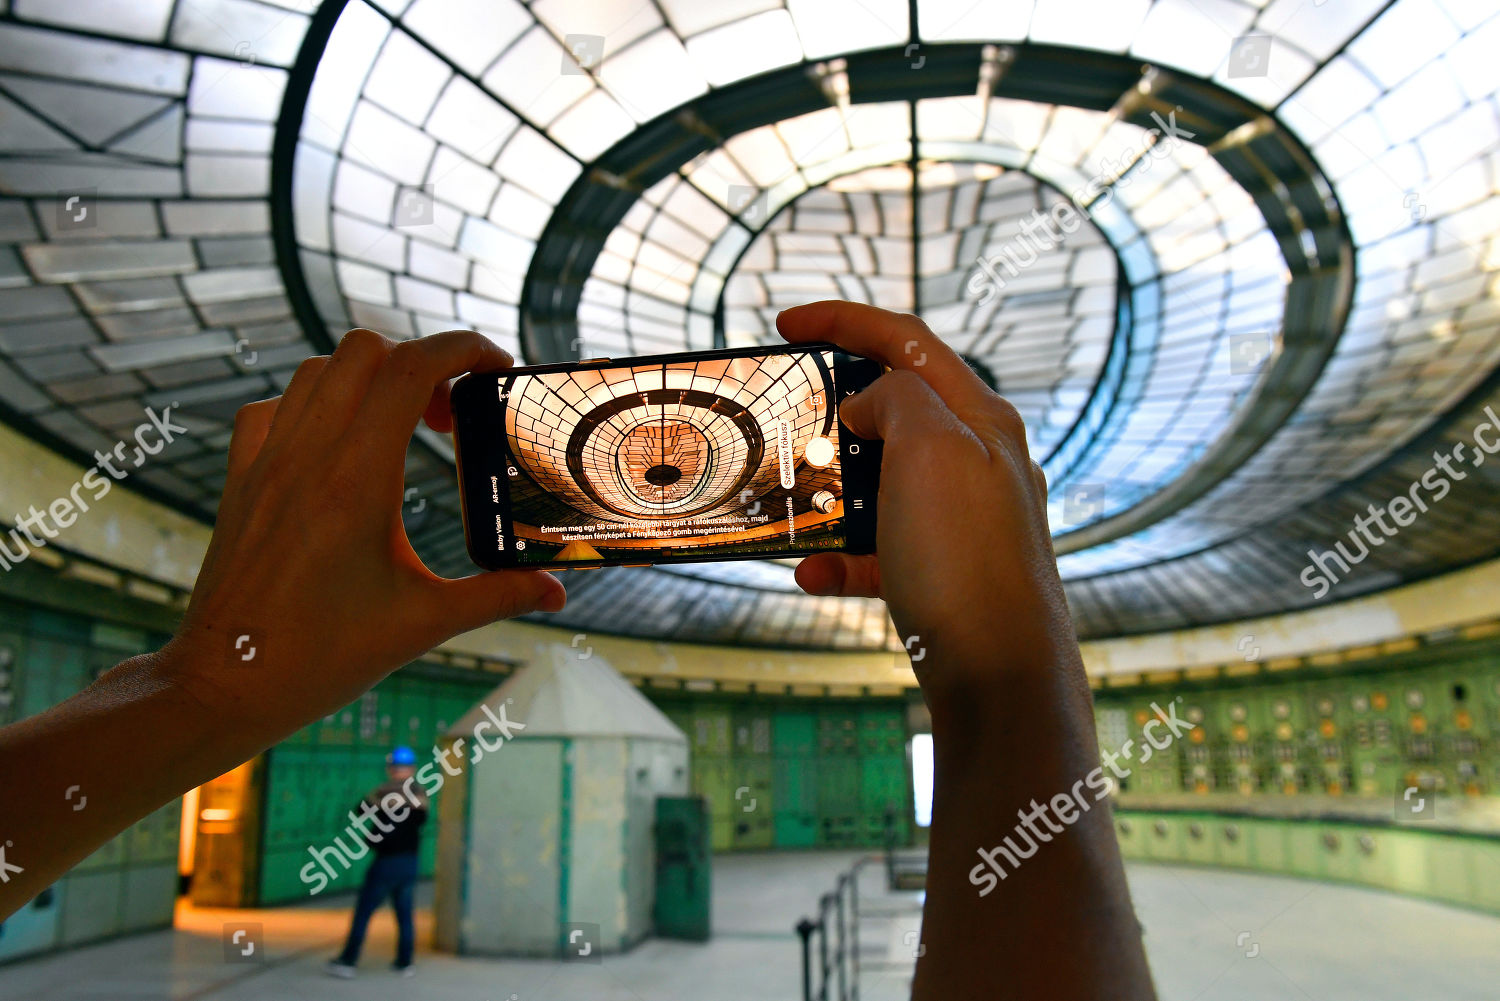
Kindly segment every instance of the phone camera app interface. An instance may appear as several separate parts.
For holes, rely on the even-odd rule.
[[[708,559],[731,555],[836,549],[843,545],[843,502],[831,351],[803,352],[501,377],[498,384],[508,447],[505,472],[509,499],[509,526],[497,525],[497,544],[523,562],[620,560],[646,563],[664,555]]]

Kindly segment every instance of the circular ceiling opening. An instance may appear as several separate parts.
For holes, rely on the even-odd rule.
[[[618,453],[617,470],[622,486],[638,501],[649,506],[666,507],[685,500],[698,491],[711,470],[712,449],[704,433],[688,421],[663,417],[649,419],[625,434]]]
[[[678,482],[682,477],[682,472],[678,467],[667,465],[656,465],[645,472],[644,477],[647,482],[657,487],[668,487]]]
[[[1076,423],[1099,379],[1115,329],[1120,271],[1117,254],[1102,232],[1059,191],[1026,172],[980,162],[922,162],[915,173],[906,163],[874,167],[837,177],[790,202],[750,243],[729,277],[724,296],[727,345],[761,341],[782,303],[827,296],[827,275],[837,275],[842,297],[942,319],[943,337],[992,385],[1016,405],[1025,418],[1034,454],[1046,455]]]

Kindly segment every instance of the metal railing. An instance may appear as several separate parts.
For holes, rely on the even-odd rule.
[[[795,927],[802,944],[803,1001],[859,1001],[859,941],[858,880],[862,868],[877,857],[871,856],[861,859],[837,879],[835,889],[819,898],[816,920],[805,918]],[[836,980],[838,993],[832,995],[829,988]],[[817,941],[815,962],[813,940],[815,936]]]
[[[860,969],[860,900],[858,884],[861,872],[868,865],[880,863],[885,871],[887,893],[920,890],[925,886],[928,860],[925,852],[898,853],[895,812],[887,810],[883,855],[869,855],[859,859],[850,869],[838,876],[834,889],[819,898],[816,919],[803,918],[796,927],[802,946],[803,1001],[858,1001]],[[872,913],[877,922],[882,916],[889,918],[905,909],[890,910],[877,905]]]
[[[897,851],[895,831],[893,819],[888,816],[884,862],[885,866],[888,891],[925,889],[928,862],[928,855],[924,852],[914,852],[903,854]]]

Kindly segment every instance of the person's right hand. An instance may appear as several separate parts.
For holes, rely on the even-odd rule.
[[[309,359],[300,366],[283,396],[241,408],[229,450],[228,474],[210,547],[177,636],[159,655],[210,705],[230,704],[243,731],[255,722],[260,740],[275,739],[356,699],[387,674],[456,635],[509,616],[562,609],[567,595],[558,579],[536,570],[504,570],[448,581],[426,568],[407,536],[402,519],[407,448],[420,421],[443,434],[453,428],[448,380],[467,372],[507,369],[514,359],[474,331],[449,331],[399,343],[366,329],[347,333],[332,356]],[[243,638],[254,659],[234,655]]]
[[[824,301],[786,310],[778,316],[778,330],[791,343],[828,341],[891,368],[866,389],[840,402],[839,417],[858,436],[885,441],[878,503],[877,556],[824,553],[806,558],[797,569],[798,585],[811,594],[885,598],[931,704],[951,694],[961,699],[979,685],[989,692],[1004,672],[1042,670],[1077,659],[1076,643],[1053,553],[1046,515],[1046,483],[1041,470],[1029,457],[1023,422],[1015,408],[992,390],[917,317],[850,302]]]

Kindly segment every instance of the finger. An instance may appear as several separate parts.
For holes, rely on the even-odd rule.
[[[804,559],[795,569],[795,578],[799,586],[809,595],[881,598],[879,566],[875,555],[853,555],[829,552],[812,555]]]
[[[882,362],[893,370],[910,370],[921,376],[955,413],[965,416],[982,412],[994,395],[979,377],[949,346],[939,339],[921,319],[911,314],[899,314],[861,303],[827,300],[787,309],[777,316],[777,326],[784,338],[793,343],[830,341],[853,353]]]
[[[316,384],[316,390],[307,400],[296,427],[302,440],[331,440],[345,433],[369,392],[373,380],[397,346],[396,341],[364,328],[356,328],[345,334],[336,350],[323,368]]]
[[[321,355],[308,358],[301,362],[282,396],[282,402],[272,426],[273,431],[284,431],[294,427],[303,414],[307,404],[314,394],[321,375],[329,361],[329,356]]]
[[[428,620],[438,624],[445,636],[458,635],[503,619],[538,611],[551,612],[560,611],[566,603],[566,592],[560,581],[551,574],[542,571],[504,570],[453,580],[437,579],[425,603]]]
[[[927,449],[942,436],[957,434],[972,439],[977,437],[941,400],[927,382],[911,371],[899,370],[886,373],[858,393],[839,403],[839,418],[857,437],[882,440],[899,448],[909,441],[911,448]]]
[[[1034,483],[1041,503],[1045,508],[1049,495],[1049,488],[1044,471],[1041,465],[1032,461],[1032,474]]]
[[[282,396],[245,405],[237,411],[230,443],[228,449],[226,491],[239,482],[260,453],[283,402]]]
[[[244,405],[237,411],[227,456],[227,473],[218,508],[216,527],[199,572],[200,579],[211,573],[223,537],[218,527],[235,523],[244,504],[244,484],[248,471],[261,452],[283,400],[279,397]]]
[[[359,434],[368,436],[383,447],[399,446],[403,450],[432,400],[436,388],[450,379],[469,371],[488,371],[509,367],[513,362],[511,355],[479,333],[471,331],[449,331],[401,343],[393,350],[371,385],[369,393],[356,419]]]
[[[451,383],[445,380],[435,387],[423,415],[423,420],[433,431],[443,434],[451,433],[454,426],[451,405]]]

